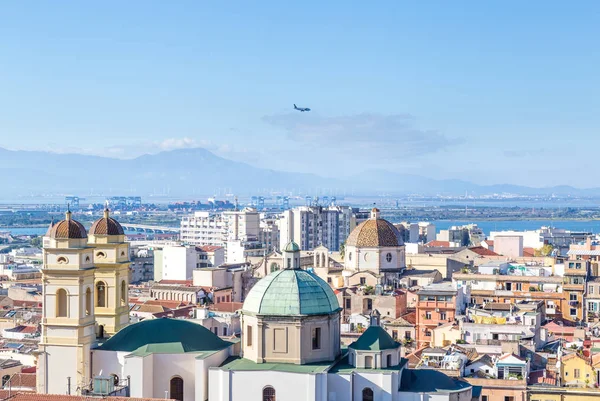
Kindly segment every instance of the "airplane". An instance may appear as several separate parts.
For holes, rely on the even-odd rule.
[[[294,104],[294,109],[300,111],[300,112],[304,112],[311,111],[311,109],[309,108],[304,108],[300,107],[300,108],[295,105],[297,104]]]

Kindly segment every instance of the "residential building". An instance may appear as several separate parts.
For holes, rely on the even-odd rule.
[[[509,235],[498,235],[494,237],[494,241],[493,252],[497,254],[512,258],[521,257],[523,256],[523,237],[516,235],[511,236]]]
[[[435,283],[423,288],[417,292],[419,299],[416,308],[416,314],[417,348],[432,342],[432,330],[442,324],[454,321],[457,316],[464,313],[469,294],[455,288],[449,283]]]
[[[562,356],[560,366],[560,383],[565,386],[582,387],[593,387],[596,383],[596,373],[589,359],[582,356],[575,352],[570,353]]]
[[[527,341],[541,347],[545,342],[540,330],[544,317],[544,302],[523,302],[515,305],[503,303],[490,303],[481,308],[467,308],[467,315],[465,320],[461,321],[461,328],[463,335],[463,340],[470,344],[483,345],[500,345],[507,342],[514,342]]]
[[[194,269],[218,266],[224,263],[225,256],[223,247],[211,245],[206,246],[180,245],[170,245],[163,247],[162,252],[162,280],[188,280],[192,279],[192,273]]]
[[[284,211],[278,221],[280,234],[280,245],[283,246],[294,240],[300,246],[300,250],[312,250],[321,245],[332,251],[339,251],[341,246],[345,241],[357,224],[356,214],[356,210],[347,206],[304,206]]]
[[[485,240],[485,235],[481,229],[475,223],[462,226],[453,226],[446,230],[440,230],[435,239],[439,241],[447,241],[451,243],[459,244],[462,246],[479,246],[481,242]]]

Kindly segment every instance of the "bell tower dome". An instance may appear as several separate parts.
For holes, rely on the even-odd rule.
[[[92,249],[87,246],[87,233],[82,224],[72,218],[70,210],[67,210],[64,220],[50,226],[44,239],[42,277],[43,306],[37,375],[37,388],[40,393],[60,394],[75,393],[77,389],[88,385],[90,380],[90,350],[96,339],[94,308],[92,300],[94,292],[94,268]]]

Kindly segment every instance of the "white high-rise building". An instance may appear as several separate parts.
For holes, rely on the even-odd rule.
[[[327,207],[317,206],[302,206],[283,212],[279,221],[280,239],[279,243],[283,245],[292,242],[297,243],[302,250],[312,250],[317,247],[322,245],[333,251],[338,251],[341,245],[346,239],[350,233],[357,225],[355,212],[351,207],[345,206],[331,206]]]

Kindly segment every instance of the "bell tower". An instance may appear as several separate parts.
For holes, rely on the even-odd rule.
[[[103,217],[94,222],[89,232],[89,246],[93,248],[94,263],[96,267],[95,278],[95,310],[99,337],[110,336],[129,324],[128,290],[129,286],[129,243],[126,242],[123,228],[116,220],[111,217],[107,206],[103,213]]]
[[[65,219],[50,226],[44,240],[42,275],[43,307],[37,374],[37,389],[39,393],[58,394],[76,394],[78,390],[89,385],[91,366],[90,350],[96,339],[94,309],[92,300],[94,292],[94,266],[92,249],[88,247],[86,231],[82,224],[72,219],[71,212],[67,211]]]

